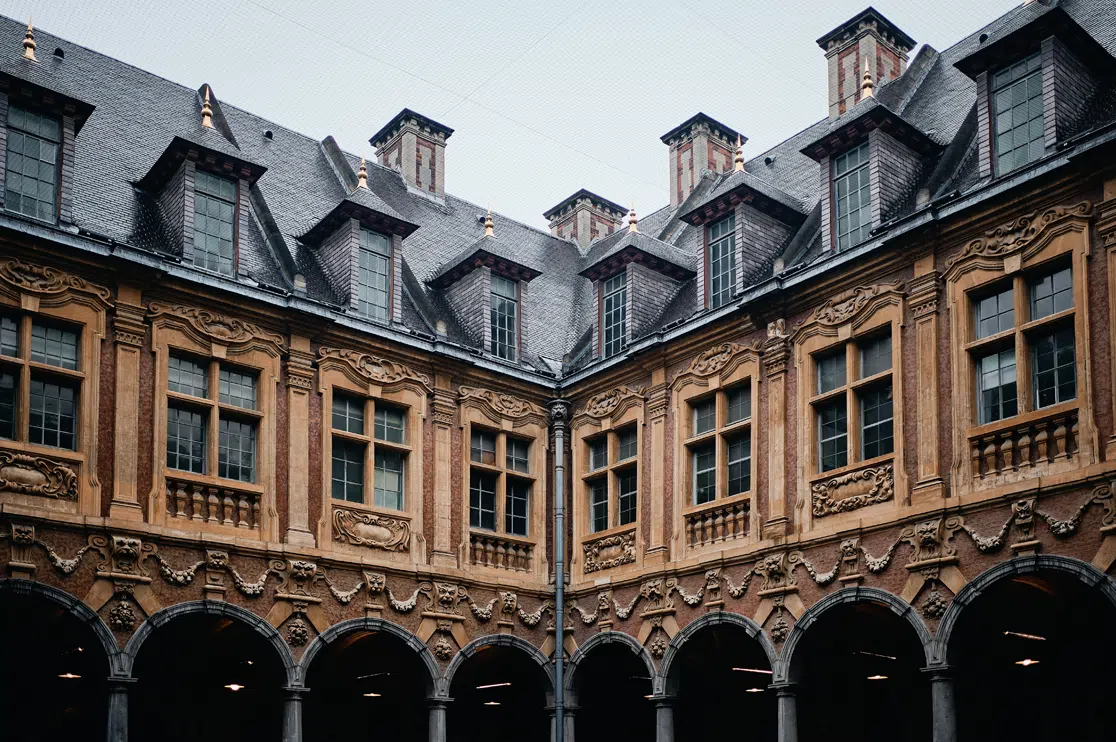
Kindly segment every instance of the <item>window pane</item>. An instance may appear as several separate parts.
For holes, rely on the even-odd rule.
[[[1030,319],[1035,320],[1072,308],[1073,302],[1072,272],[1069,267],[1050,274],[1045,275],[1030,282]]]
[[[255,482],[255,464],[256,430],[253,424],[221,419],[219,423],[218,477],[245,482]]]
[[[168,407],[167,428],[167,468],[202,474],[205,474],[206,421],[201,413],[174,407]]]
[[[692,455],[693,477],[693,498],[694,504],[700,504],[710,502],[716,498],[716,462],[715,447],[712,443],[693,449]]]
[[[847,441],[847,412],[844,399],[818,407],[818,414],[819,460],[821,471],[827,471],[845,466],[848,462]]]
[[[890,369],[892,365],[892,347],[891,336],[887,335],[867,342],[861,346],[861,378],[866,378]]]
[[[332,495],[334,499],[364,503],[364,464],[365,448],[363,444],[334,437],[332,448]]]
[[[716,425],[716,404],[715,399],[709,399],[693,404],[693,435],[699,435],[713,430]]]
[[[528,510],[530,494],[530,484],[509,478],[507,485],[505,509],[505,529],[508,534],[523,536],[528,536]]]
[[[0,373],[0,438],[7,439],[13,439],[15,435],[16,407],[16,384],[15,377],[8,373]]]
[[[735,217],[730,216],[709,226],[708,238],[709,276],[710,285],[709,294],[711,308],[717,308],[731,300],[735,290],[736,270]]]
[[[980,415],[979,420],[982,424],[995,421],[1016,415],[1018,411],[1017,402],[1016,369],[1014,348],[983,357],[978,362],[978,388]]]
[[[626,341],[626,273],[621,273],[605,281],[603,285],[602,303],[603,307],[602,327],[604,339],[603,352],[605,357],[609,357],[618,353],[623,349]]]
[[[621,431],[618,436],[618,460],[622,461],[633,458],[637,455],[638,437],[636,428],[633,426]]]
[[[845,353],[842,348],[841,351],[817,358],[818,393],[825,393],[846,385],[846,360]]]
[[[525,473],[529,472],[529,441],[511,437],[506,438],[506,468],[513,471],[523,472]]]
[[[491,280],[490,323],[491,327],[491,352],[497,357],[508,360],[516,361],[518,346],[518,284],[501,276],[492,275]]]
[[[747,432],[728,441],[728,495],[731,496],[750,491],[751,447],[751,434]]]
[[[364,434],[364,400],[341,394],[335,394],[332,403],[332,428],[356,434]]]
[[[30,359],[35,362],[51,365],[72,370],[77,370],[78,344],[78,337],[76,333],[49,326],[33,323],[31,334],[31,352]]]
[[[405,412],[400,408],[377,403],[375,407],[374,432],[374,437],[378,440],[396,443],[405,443]]]
[[[195,178],[194,264],[199,267],[226,275],[232,275],[234,268],[235,249],[234,245],[236,202],[236,181],[196,169]]]
[[[219,402],[251,410],[256,409],[256,377],[252,374],[242,373],[221,367],[219,371]]]
[[[870,193],[868,159],[868,144],[865,143],[834,159],[834,173],[836,224],[836,246],[838,251],[853,247],[868,238],[871,228]]]
[[[496,530],[496,505],[495,500],[496,480],[495,475],[487,472],[472,471],[470,481],[470,527],[488,530]]]
[[[19,352],[19,321],[17,317],[0,316],[0,355],[12,357],[17,357]]]
[[[635,469],[623,473],[617,476],[619,520],[618,525],[623,525],[634,523],[636,519],[637,487],[637,479]]]
[[[371,230],[361,229],[358,263],[358,311],[364,316],[381,321],[387,321],[390,313],[390,290],[391,286],[390,269],[391,244],[389,238]]]
[[[590,442],[590,469],[595,470],[607,466],[608,460],[607,449],[608,451],[607,439],[601,439]]]
[[[861,408],[862,426],[861,430],[862,458],[867,459],[892,453],[894,449],[892,385],[887,385],[861,392]]]
[[[375,453],[374,466],[374,505],[383,508],[397,510],[404,510],[404,461],[402,453],[394,451],[377,449]]]
[[[170,391],[203,398],[208,397],[208,379],[206,369],[202,366],[186,359],[170,355],[168,359],[168,387]]]
[[[494,434],[483,430],[473,430],[471,440],[471,460],[474,462],[491,465],[496,465],[496,455],[495,453],[496,441]]]
[[[991,336],[1010,329],[1015,326],[1014,311],[1014,297],[1012,288],[997,294],[976,301],[976,335],[977,339]]]
[[[10,106],[8,116],[7,157],[5,206],[8,210],[46,221],[55,221],[56,215],[58,180],[58,168],[57,145],[61,138],[61,128],[58,120],[16,107]]]
[[[607,530],[608,526],[608,504],[607,481],[603,479],[593,480],[590,486],[590,516],[592,533]]]
[[[1035,401],[1036,408],[1041,408],[1067,401],[1076,398],[1075,345],[1073,327],[1066,327],[1041,338],[1033,345],[1033,354]]]
[[[1003,174],[1041,157],[1045,150],[1041,62],[1037,54],[996,73],[992,78],[991,101],[995,145],[997,174]]]
[[[731,424],[751,418],[751,398],[749,385],[744,385],[729,389],[727,396],[727,424]]]

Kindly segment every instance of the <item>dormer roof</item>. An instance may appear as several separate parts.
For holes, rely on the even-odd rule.
[[[802,222],[809,210],[809,206],[796,197],[790,195],[760,177],[745,170],[737,170],[726,174],[705,199],[680,217],[683,221],[696,226],[705,224],[718,218],[741,203],[747,203],[787,224],[796,224]]]
[[[226,173],[231,177],[242,178],[253,184],[268,170],[263,166],[249,161],[219,133],[199,124],[195,130],[183,135],[174,136],[162,153],[139,182],[140,187],[150,192],[156,191],[164,185],[178,169],[182,162],[188,159],[204,164],[208,169]]]
[[[933,139],[876,97],[865,97],[852,108],[831,122],[823,134],[801,149],[802,153],[818,161],[824,158],[838,155],[865,140],[873,129],[882,129],[915,152],[924,155],[934,152],[941,147]]]
[[[356,188],[304,234],[297,239],[312,246],[318,244],[332,233],[345,221],[354,217],[364,225],[374,230],[405,237],[417,230],[419,226],[408,221],[376,194],[365,188]]]
[[[524,264],[519,253],[494,236],[485,236],[443,264],[427,282],[432,288],[443,288],[452,284],[476,268],[486,266],[498,273],[514,280],[530,281],[543,273],[535,268]]]
[[[0,91],[7,93],[11,101],[30,100],[43,109],[60,116],[74,116],[75,135],[81,128],[95,109],[94,105],[52,87],[44,80],[38,82],[6,72],[0,72]]]
[[[668,243],[641,232],[624,230],[597,241],[592,247],[585,260],[586,265],[579,274],[593,280],[599,280],[618,272],[628,264],[633,262],[642,264],[679,281],[688,280],[696,275],[695,267],[696,259],[694,255],[682,251]]]

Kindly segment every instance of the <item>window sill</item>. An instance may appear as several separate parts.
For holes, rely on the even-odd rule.
[[[164,471],[165,479],[179,480],[184,482],[222,489],[247,492],[257,495],[264,495],[264,488],[259,484],[217,477],[180,470],[167,467]]]
[[[588,533],[581,539],[582,544],[588,543],[612,536],[634,532],[639,521],[617,526],[613,526],[604,530]]]
[[[84,464],[86,460],[84,453],[79,450],[68,449],[53,447],[12,439],[0,438],[0,447],[31,455],[35,455],[51,459],[59,459],[69,463]]]
[[[1075,399],[1065,402],[1036,410],[1029,411],[1007,418],[970,428],[966,435],[971,440],[993,435],[1010,429],[1029,425],[1072,412],[1078,411],[1079,400]]]

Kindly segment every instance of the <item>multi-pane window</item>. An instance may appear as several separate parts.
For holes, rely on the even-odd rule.
[[[750,381],[727,387],[709,395],[688,402],[690,417],[686,438],[690,488],[689,505],[694,506],[709,503],[718,499],[745,494],[751,490],[752,474],[751,426],[752,388]]]
[[[193,252],[194,264],[199,267],[226,275],[233,274],[235,259],[235,233],[237,190],[236,181],[198,169],[195,173],[195,187],[194,204],[195,210]]]
[[[512,361],[516,361],[518,350],[518,331],[519,327],[518,308],[519,296],[518,283],[498,275],[491,275],[490,315],[491,331],[491,351],[496,357]]]
[[[826,350],[812,357],[817,389],[810,403],[813,411],[818,472],[826,472],[893,453],[895,448],[894,435],[893,384],[894,347],[891,335],[877,333]]]
[[[167,358],[167,391],[166,467],[170,469],[198,474],[213,474],[222,479],[254,483],[257,475],[257,435],[261,414],[258,410],[257,373],[215,361],[202,362],[176,353]]]
[[[990,97],[994,122],[994,149],[997,174],[1007,173],[1041,157],[1044,152],[1044,123],[1043,86],[1040,55],[1036,54],[992,74],[990,82]]]
[[[500,531],[511,536],[526,537],[530,535],[529,518],[531,494],[535,479],[530,457],[533,441],[471,424],[470,441],[470,469],[469,508],[471,528],[489,531]]]
[[[1065,265],[1057,268],[1016,274],[992,293],[975,294],[971,299],[974,309],[973,341],[966,345],[974,366],[978,424],[993,423],[1022,413],[1040,409],[1075,399],[1077,392],[1073,273],[1070,267]]]
[[[626,343],[627,325],[627,282],[626,273],[620,273],[606,280],[602,285],[601,310],[601,320],[603,341],[602,350],[604,358],[610,357],[622,351]]]
[[[377,232],[362,228],[360,232],[360,242],[358,260],[358,289],[357,293],[358,311],[366,317],[380,321],[385,321],[390,317],[391,268],[391,238]]]
[[[708,229],[709,302],[710,308],[717,308],[727,303],[733,297],[736,281],[736,261],[735,216],[731,215],[712,224]]]
[[[12,312],[0,315],[0,438],[8,439],[61,449],[78,450],[78,403],[84,374],[79,367],[80,332],[76,328],[45,322],[40,317]],[[27,409],[27,415],[21,420],[18,412]]]
[[[406,460],[410,450],[407,438],[408,411],[403,407],[335,390],[331,402],[332,495],[334,499],[392,510],[406,510],[405,490]],[[366,420],[372,420],[371,436],[367,429]]]
[[[639,436],[638,424],[630,423],[619,428],[607,431],[585,441],[585,447],[588,465],[583,472],[583,483],[588,501],[589,521],[588,526],[592,533],[632,524],[636,521],[638,504]]]
[[[8,109],[8,125],[6,158],[5,209],[45,221],[55,221],[57,212],[58,178],[62,132],[60,120],[11,105]]]
[[[836,243],[838,251],[853,247],[868,238],[872,226],[871,211],[871,195],[869,177],[869,146],[866,142],[833,159],[833,192],[836,220],[835,231]]]

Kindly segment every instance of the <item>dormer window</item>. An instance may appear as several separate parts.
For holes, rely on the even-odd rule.
[[[709,304],[710,308],[717,308],[729,302],[733,295],[736,282],[736,258],[735,215],[731,215],[715,223],[708,228]]]
[[[60,120],[10,105],[8,112],[8,121],[5,196],[5,206],[8,210],[45,221],[54,222],[57,214],[59,155],[62,132]]]
[[[195,174],[194,266],[226,275],[232,275],[235,267],[235,234],[237,191],[236,181],[198,169]]]
[[[519,283],[494,274],[491,277],[490,293],[491,351],[494,356],[514,362],[517,358],[519,343]]]
[[[381,321],[386,321],[390,315],[391,240],[387,236],[362,227],[360,233],[358,288],[358,311],[364,316]]]
[[[1043,156],[1045,144],[1043,86],[1040,54],[1035,54],[992,75],[990,96],[992,101],[994,120],[994,146],[996,174],[1002,175]]]
[[[601,305],[601,318],[603,342],[603,356],[607,358],[618,354],[624,347],[627,329],[627,317],[626,313],[627,295],[627,275],[625,271],[608,279],[602,284]]]
[[[865,142],[833,159],[833,185],[836,220],[835,231],[837,250],[841,251],[852,247],[867,239],[872,225],[869,156],[869,143]]]

